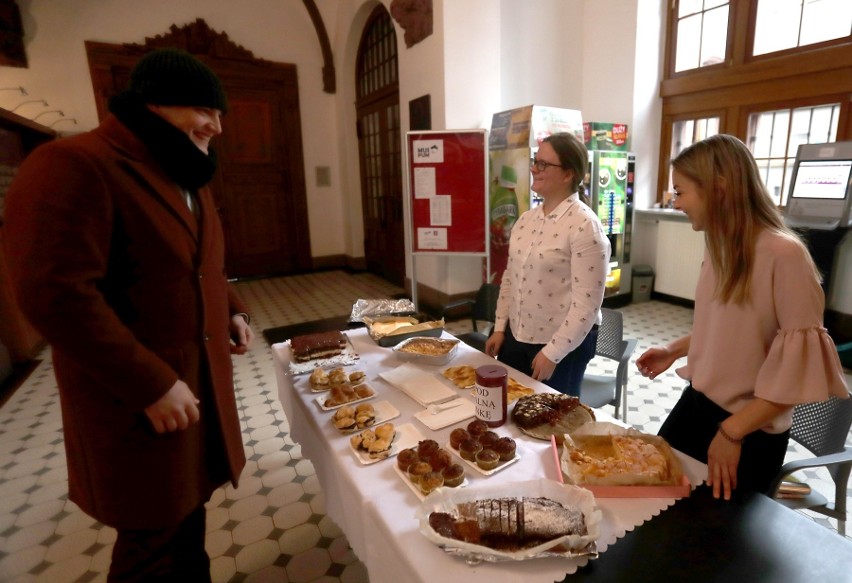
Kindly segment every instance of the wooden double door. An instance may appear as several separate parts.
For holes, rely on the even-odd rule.
[[[212,142],[218,154],[219,169],[211,185],[226,236],[226,262],[229,278],[245,278],[288,274],[312,270],[296,67],[254,59],[251,54],[206,27],[202,20],[189,25],[191,35],[173,27],[171,35],[154,39],[154,45],[121,45],[85,42],[100,119],[108,115],[108,98],[126,88],[132,68],[141,56],[158,46],[174,46],[195,54],[219,75],[228,96],[229,110],[222,123],[224,132]]]

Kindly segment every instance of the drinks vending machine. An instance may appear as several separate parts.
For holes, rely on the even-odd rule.
[[[630,252],[632,229],[635,164],[635,155],[627,152],[589,150],[589,173],[584,181],[590,191],[591,207],[596,211],[611,245],[610,269],[606,284],[605,297],[614,296],[631,293]]]

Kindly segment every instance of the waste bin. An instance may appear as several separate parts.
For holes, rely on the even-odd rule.
[[[654,273],[652,268],[647,265],[635,265],[632,270],[632,301],[635,303],[649,301],[651,297],[651,292],[653,288],[653,283]]]

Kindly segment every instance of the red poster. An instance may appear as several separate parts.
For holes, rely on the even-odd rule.
[[[487,254],[487,139],[485,130],[411,132],[407,134],[408,162],[412,249],[413,253],[460,254]]]

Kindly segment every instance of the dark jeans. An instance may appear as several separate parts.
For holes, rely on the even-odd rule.
[[[685,388],[681,397],[659,430],[659,434],[674,448],[706,464],[708,448],[718,430],[718,424],[729,417],[729,413],[714,403],[702,393],[689,386]],[[780,470],[787,450],[789,431],[779,434],[768,434],[760,429],[746,436],[742,446],[741,455],[737,471],[737,486],[735,492],[740,495],[750,492],[766,493],[773,479]]]
[[[203,505],[174,527],[154,530],[118,530],[117,538],[112,555],[112,561],[108,578],[109,583],[141,582],[176,583],[207,583],[211,582],[210,569],[210,561],[205,549],[206,510]]]
[[[598,334],[598,326],[594,326],[582,343],[573,351],[564,357],[557,365],[550,379],[542,382],[552,388],[562,393],[575,396],[580,396],[580,386],[588,363],[594,356]],[[532,360],[545,345],[520,342],[513,335],[511,329],[508,325],[505,334],[505,338],[498,355],[498,360],[528,375],[532,376]]]

